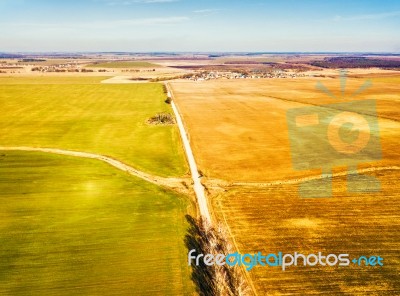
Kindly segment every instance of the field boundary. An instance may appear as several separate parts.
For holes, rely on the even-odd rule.
[[[168,84],[169,83],[165,83],[168,92],[168,96],[172,99],[171,104],[176,117],[177,122],[185,149],[189,164],[194,184],[193,186],[196,194],[201,216],[203,216],[212,227],[212,222],[211,217],[208,206],[207,200],[205,196],[205,188],[201,181],[201,176],[198,170],[192,150],[190,144],[190,142],[181,117],[178,109],[174,102],[172,90]],[[242,273],[247,282],[252,293],[256,296],[258,295],[252,280],[243,267],[242,268]],[[236,250],[239,251],[238,247],[229,227],[226,222],[225,216],[224,218],[225,222],[224,223],[228,230],[230,236],[233,241],[233,244]]]
[[[190,144],[189,138],[184,126],[181,116],[178,109],[173,100],[173,94],[171,89],[168,83],[164,83],[167,89],[168,95],[172,100],[171,105],[175,115],[177,124],[179,129],[182,141],[184,147],[192,178],[194,183],[193,188],[196,195],[200,213],[211,226],[211,218],[205,193],[205,189],[201,181],[201,176],[198,170],[192,150]]]
[[[332,110],[341,111],[346,111],[346,110],[330,107],[332,106],[327,107],[326,104],[320,104],[309,102],[303,102],[289,99],[273,96],[265,95],[264,97],[272,99],[284,101],[289,102],[298,103],[304,105],[319,107],[327,108]],[[375,116],[370,114],[361,112],[357,112],[357,113],[362,115],[375,117],[380,118],[398,123],[400,121],[399,119],[379,114]]]
[[[114,76],[101,81],[100,82],[100,83],[105,84],[134,84],[149,83],[149,80],[145,80],[141,81],[137,80],[132,80],[130,76],[126,76],[120,75],[118,76]]]
[[[149,174],[138,170],[122,162],[107,156],[102,155],[93,153],[78,151],[67,150],[55,148],[27,147],[25,146],[18,146],[14,147],[0,147],[0,151],[14,151],[37,152],[50,153],[52,154],[63,155],[81,158],[93,159],[101,161],[106,163],[110,165],[115,168],[128,173],[133,176],[137,177],[146,181],[162,187],[167,187],[174,190],[185,193],[188,193],[188,188],[183,184],[187,183],[188,179],[182,178],[166,178]]]
[[[233,186],[266,187],[277,185],[291,184],[295,184],[307,181],[316,180],[332,177],[337,177],[350,175],[347,170],[342,172],[334,173],[330,176],[322,175],[322,174],[311,176],[293,179],[277,180],[269,182],[232,182],[228,185],[225,184],[224,186]],[[359,169],[356,171],[359,173],[373,172],[377,171],[392,170],[400,170],[400,166],[383,166],[379,167],[374,167]]]

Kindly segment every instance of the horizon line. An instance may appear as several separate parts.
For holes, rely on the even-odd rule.
[[[345,54],[400,54],[400,51],[0,51],[0,54],[338,54],[336,53]]]

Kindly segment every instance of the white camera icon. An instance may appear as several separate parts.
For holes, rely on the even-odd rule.
[[[299,170],[322,169],[326,182],[330,183],[331,171],[334,166],[348,166],[351,173],[348,180],[357,175],[357,164],[381,159],[381,148],[379,136],[379,128],[376,113],[376,100],[359,100],[325,105],[291,109],[287,113],[287,119],[293,168]],[[363,181],[359,178],[350,184],[348,189],[352,191],[376,191],[376,182],[371,183],[371,179],[366,180],[367,176],[363,176]],[[312,197],[331,196],[332,190],[325,185],[317,184],[311,184],[314,188],[307,191],[306,195]],[[370,183],[353,186],[355,181],[361,181]],[[369,189],[367,185],[372,185]]]

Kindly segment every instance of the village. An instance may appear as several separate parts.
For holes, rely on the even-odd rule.
[[[282,70],[265,71],[261,71],[257,70],[258,71],[203,71],[193,74],[184,75],[184,79],[185,78],[192,81],[200,81],[220,79],[251,79],[272,78],[296,78],[310,76],[303,73],[286,72]]]

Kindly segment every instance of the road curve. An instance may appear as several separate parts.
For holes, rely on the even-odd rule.
[[[168,83],[165,83],[168,93],[168,95],[171,99],[171,105],[175,115],[177,124],[179,128],[180,133],[185,150],[191,173],[192,179],[194,183],[193,188],[194,189],[199,207],[200,214],[207,222],[211,224],[211,220],[207,202],[205,194],[205,189],[201,182],[201,176],[199,173],[190,144],[186,131],[184,127],[183,122],[177,107],[174,102],[173,97],[172,91]]]
[[[102,155],[92,153],[51,148],[28,147],[22,146],[15,147],[0,147],[0,151],[17,151],[40,152],[49,153],[61,155],[64,155],[82,158],[95,159],[106,163],[118,169],[126,172],[134,176],[156,185],[167,187],[180,191],[185,192],[187,191],[183,185],[184,179],[176,178],[166,178],[152,175],[138,170],[130,166],[112,158]]]

